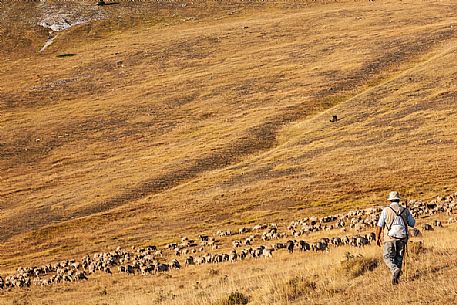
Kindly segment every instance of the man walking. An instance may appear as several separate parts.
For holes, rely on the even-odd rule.
[[[414,227],[415,223],[415,220],[408,209],[400,205],[400,196],[398,192],[392,191],[387,199],[390,205],[382,210],[376,230],[376,242],[378,246],[381,246],[381,234],[384,228],[383,241],[384,239],[384,261],[392,273],[392,284],[395,285],[399,283],[405,248],[408,238],[408,233],[407,226]]]

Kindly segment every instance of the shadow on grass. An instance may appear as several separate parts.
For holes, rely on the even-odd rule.
[[[78,54],[70,53],[66,53],[64,54],[60,54],[55,57],[59,58],[72,57],[77,55]]]
[[[117,5],[121,3],[119,2],[111,2],[107,3],[103,3],[103,4],[99,3],[96,5],[100,6],[104,6]]]

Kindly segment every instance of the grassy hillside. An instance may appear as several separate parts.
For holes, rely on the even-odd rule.
[[[424,234],[422,247],[410,248],[407,258],[407,266],[400,285],[393,288],[390,283],[390,275],[382,260],[381,249],[375,246],[369,246],[361,249],[344,247],[333,249],[329,253],[297,252],[288,255],[286,251],[276,254],[273,258],[215,265],[192,266],[157,276],[125,275],[115,274],[92,276],[88,282],[60,284],[50,287],[33,287],[29,289],[15,289],[9,292],[0,292],[0,303],[5,304],[93,304],[139,304],[210,305],[242,304],[235,300],[245,300],[252,304],[391,304],[393,297],[399,304],[452,304],[456,302],[456,290],[454,280],[457,260],[454,239],[457,233],[455,225]]]
[[[18,21],[16,27],[30,31],[32,39],[16,49],[11,44],[24,30],[13,32],[16,23],[4,22],[2,40],[2,59],[0,66],[0,269],[9,271],[26,261],[32,263],[107,249],[117,245],[161,244],[187,234],[210,232],[237,225],[287,220],[300,215],[320,214],[379,203],[392,188],[407,196],[427,198],[457,188],[455,106],[457,21],[455,17],[456,4],[452,1],[396,1],[350,2],[252,5],[224,4],[150,7],[115,5],[105,7],[107,19],[63,31],[43,54],[38,52],[47,37],[41,28]],[[341,120],[335,124],[328,121],[335,113]]]

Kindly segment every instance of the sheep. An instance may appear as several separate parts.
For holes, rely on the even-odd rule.
[[[155,269],[155,265],[145,265],[140,267],[140,271],[142,275],[148,275],[152,273]]]
[[[261,246],[256,248],[253,252],[253,257],[259,257],[263,255],[263,251],[265,248],[263,245]]]
[[[341,238],[337,237],[335,237],[331,239],[330,242],[333,246],[337,247],[341,245],[342,243],[342,242]]]
[[[181,266],[178,260],[174,259],[173,259],[170,264],[170,266],[169,264],[170,269],[180,269],[181,267]]]
[[[294,248],[294,241],[290,240],[286,242],[286,247],[290,255],[291,253],[292,255]]]
[[[350,242],[350,238],[347,236],[345,236],[341,238],[343,244],[348,245]]]
[[[242,243],[242,241],[235,240],[233,241],[232,242],[232,247],[235,248],[241,247]]]
[[[199,240],[200,238],[201,242],[208,242],[209,240],[209,236],[205,235],[199,235]]]
[[[125,272],[129,274],[134,274],[134,267],[132,265],[128,265],[126,266],[125,267]]]
[[[375,241],[376,238],[376,234],[373,232],[368,233],[366,235],[366,239],[370,242]]]
[[[309,251],[311,248],[310,244],[303,240],[300,240],[299,243],[299,250],[302,251]]]
[[[248,228],[242,227],[244,228],[240,228],[238,232],[240,233],[238,234],[242,234],[250,232],[250,229]]]
[[[421,234],[420,230],[416,228],[411,228],[413,229],[409,230],[409,235],[412,237],[416,237],[421,236]]]
[[[229,255],[229,261],[232,262],[236,262],[238,257],[236,250],[232,250]]]
[[[309,221],[311,225],[314,225],[318,223],[318,218],[314,216],[313,216],[309,218]]]
[[[288,246],[284,243],[275,243],[273,246],[274,249],[284,249]]]
[[[246,246],[247,245],[251,245],[254,239],[254,238],[249,237],[247,238],[246,238],[244,242]]]
[[[185,261],[185,266],[195,265],[193,264],[195,264],[194,259],[192,256],[188,256]]]
[[[369,244],[369,243],[368,239],[362,236],[358,236],[356,239],[356,243],[357,247],[362,247]]]
[[[222,262],[226,262],[229,261],[230,257],[229,254],[224,253],[223,255],[222,253]]]
[[[327,244],[321,241],[318,241],[318,242],[311,244],[311,247],[312,251],[326,251],[328,247]]]
[[[255,225],[252,229],[252,231],[256,231],[266,229],[268,226],[265,224],[257,224],[259,225]]]
[[[132,252],[124,251],[119,247],[114,251],[104,253],[100,252],[85,256],[78,262],[73,259],[64,260],[39,267],[18,267],[15,274],[4,278],[0,277],[0,289],[15,287],[27,287],[31,284],[45,286],[56,283],[83,280],[87,280],[86,274],[103,271],[111,274],[112,266],[118,266],[119,272],[134,274],[136,269],[144,275],[156,272],[164,272],[181,267],[178,260],[174,260],[169,264],[161,264],[154,259],[164,254],[154,246],[148,246],[144,248],[132,248]],[[303,240],[297,241],[289,240],[285,243],[279,242],[268,248],[262,245],[255,248],[244,249],[238,252],[234,249],[228,253],[210,255],[208,254],[194,259],[189,253],[196,253],[198,249],[188,249],[197,245],[187,237],[182,237],[180,244],[172,243],[168,244],[165,248],[166,253],[173,252],[178,255],[186,255],[185,266],[189,266],[195,264],[210,263],[234,262],[248,258],[271,257],[274,250],[287,249],[289,253],[293,253],[295,245],[302,251],[327,251],[330,244],[336,247],[344,244],[359,247],[367,245],[375,239],[375,234],[371,232],[366,234],[359,234],[351,237],[345,236],[341,237],[323,238],[314,243],[310,244]],[[348,226],[359,231],[369,227],[375,227],[382,207],[375,207],[362,210],[349,211],[346,215],[325,216],[320,218],[314,217],[305,218],[291,222],[287,228],[294,237],[304,234],[325,230],[344,229]],[[457,193],[450,196],[441,197],[429,202],[410,201],[410,210],[415,216],[453,213],[457,202]],[[263,240],[269,240],[285,237],[284,233],[279,231],[276,224],[257,225],[252,228],[240,228],[237,233],[242,234],[256,230],[265,229],[263,234],[252,235],[244,239],[231,241],[233,248],[238,248],[244,245],[253,245],[254,239],[261,236]],[[214,250],[219,247],[213,237],[199,235],[202,245],[198,251],[203,252],[205,246],[211,246]],[[423,230],[431,230],[435,227],[442,227],[442,221],[434,220],[432,224],[423,224]],[[411,229],[409,235],[417,237],[420,233],[419,229]],[[231,235],[232,231],[218,231],[218,235],[223,236]],[[44,279],[39,277],[51,273],[56,273]],[[451,217],[447,223],[456,222],[455,218]]]
[[[422,225],[422,227],[425,231],[429,231],[433,230],[433,228],[430,224],[426,223]]]
[[[274,250],[270,248],[263,248],[262,252],[262,256],[266,258],[271,258],[272,256],[272,254]]]
[[[169,265],[160,263],[157,266],[157,271],[160,272],[165,272],[169,271]]]

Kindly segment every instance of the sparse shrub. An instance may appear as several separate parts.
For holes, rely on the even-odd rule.
[[[238,291],[236,291],[231,293],[230,293],[227,298],[227,299],[221,301],[221,305],[244,305],[248,304],[249,300],[249,298],[245,295],[242,293]]]
[[[426,252],[426,249],[422,241],[410,241],[407,246],[408,247],[407,250],[411,255],[418,255],[422,254]]]
[[[22,299],[14,299],[12,303],[14,305],[26,305],[30,304],[28,300]]]
[[[209,275],[213,276],[217,276],[219,273],[219,271],[215,269],[211,268],[209,271]]]
[[[264,287],[268,289],[261,295],[262,302],[265,304],[270,304],[272,300],[280,301],[281,304],[287,304],[291,302],[310,300],[315,293],[317,286],[317,275],[312,276],[308,274],[297,274],[291,277],[287,277],[281,280],[280,278],[276,277],[271,279],[271,281],[267,287]]]
[[[284,297],[289,301],[293,301],[304,295],[306,295],[315,290],[317,286],[315,282],[310,280],[303,276],[295,276],[286,282],[283,288]]]
[[[372,271],[377,268],[379,264],[379,260],[376,258],[366,258],[361,255],[354,256],[348,252],[345,255],[345,259],[341,261],[341,265],[344,272],[349,276],[354,278],[360,276],[369,271]]]
[[[193,284],[193,289],[198,290],[198,289],[202,289],[203,288],[200,282],[199,283],[198,281]]]
[[[100,292],[100,295],[107,295],[108,294],[107,289],[107,287],[103,287]]]
[[[344,257],[346,261],[348,261],[354,258],[354,255],[352,254],[348,251],[346,253],[345,251]]]
[[[219,284],[224,285],[222,284],[227,284],[228,282],[228,275],[225,275],[223,276],[218,280]]]
[[[166,292],[162,289],[161,288],[157,294],[156,299],[157,304],[158,303],[163,302],[167,300],[173,300],[175,299],[177,295],[175,295],[172,291],[168,291]]]

